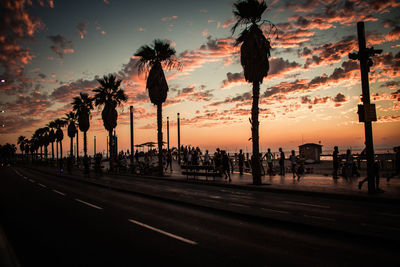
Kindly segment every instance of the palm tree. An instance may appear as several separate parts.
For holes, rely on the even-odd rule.
[[[90,127],[90,111],[93,110],[93,98],[89,97],[90,96],[86,93],[80,93],[80,96],[76,97],[73,98],[73,102],[72,103],[74,112],[75,110],[76,112],[76,116],[78,120],[78,124],[79,128],[84,134],[84,155],[86,158],[87,154],[87,132]]]
[[[237,20],[236,24],[232,28],[232,35],[240,24],[246,26],[246,27],[240,34],[236,41],[236,45],[242,44],[241,47],[241,62],[244,72],[245,80],[253,84],[253,95],[251,123],[252,125],[252,141],[253,147],[252,166],[253,184],[257,185],[261,184],[261,174],[259,154],[259,122],[258,118],[259,112],[259,103],[260,85],[265,77],[268,75],[269,68],[270,46],[270,42],[264,35],[260,27],[261,24],[268,21],[263,20],[262,23],[258,24],[261,20],[262,15],[267,8],[265,1],[251,0],[243,0],[235,2],[233,12]],[[274,25],[269,22],[272,30]]]
[[[148,89],[150,100],[154,105],[157,105],[157,119],[158,141],[159,175],[163,176],[162,149],[163,140],[162,135],[162,103],[167,99],[168,85],[163,70],[163,66],[168,69],[171,69],[175,67],[180,68],[180,63],[175,60],[175,49],[171,47],[169,42],[157,39],[156,38],[150,46],[146,45],[140,47],[134,55],[140,58],[137,64],[140,73],[144,72],[148,74],[146,88]]]
[[[65,120],[61,119],[57,119],[54,121],[56,125],[56,129],[57,129],[55,133],[57,142],[59,143],[60,149],[60,168],[62,168],[62,161],[63,157],[62,146],[62,141],[64,136],[63,132],[61,128],[64,127],[67,123]]]
[[[43,127],[42,129],[41,127],[42,135],[42,144],[44,145],[45,155],[46,163],[48,163],[47,161],[48,157],[46,156],[48,156],[48,152],[47,148],[49,144],[49,128],[47,127]]]
[[[65,118],[64,119],[68,124],[68,128],[67,132],[69,137],[70,137],[70,157],[72,160],[73,156],[73,139],[77,131],[76,124],[77,118],[77,114],[71,111],[72,112],[67,113]]]
[[[47,128],[48,126],[50,130],[49,133],[49,142],[51,142],[52,148],[52,162],[54,162],[54,142],[56,141],[56,137],[55,132],[54,130],[58,127],[57,126],[55,122],[56,121],[52,121],[47,124]],[[58,160],[58,156],[57,154],[57,158]]]
[[[25,145],[27,141],[26,137],[21,135],[22,136],[19,136],[17,140],[17,143],[19,146],[22,154],[22,156],[25,150]]]
[[[92,91],[95,92],[94,101],[95,99],[95,106],[99,106],[104,105],[102,113],[103,124],[105,128],[109,133],[110,163],[110,171],[113,171],[114,157],[113,144],[116,142],[112,142],[113,138],[113,131],[117,125],[117,120],[118,114],[116,108],[122,104],[122,102],[126,102],[128,98],[123,89],[120,88],[122,80],[117,79],[116,75],[110,74],[108,76],[104,75],[102,79],[97,79],[100,85],[100,86]]]

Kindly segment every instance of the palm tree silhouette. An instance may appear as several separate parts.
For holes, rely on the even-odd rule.
[[[261,183],[261,172],[259,154],[259,122],[258,118],[259,114],[259,103],[260,85],[265,77],[268,75],[269,67],[270,48],[270,43],[263,33],[258,24],[261,20],[262,15],[267,8],[265,1],[249,0],[244,0],[235,2],[233,12],[237,20],[235,24],[232,28],[232,35],[240,24],[246,26],[246,27],[240,34],[236,41],[236,45],[242,44],[241,47],[241,64],[243,68],[245,80],[253,84],[252,90],[253,94],[251,123],[252,125],[252,143],[253,147],[252,168],[253,184],[260,185]],[[271,29],[276,26],[267,21],[263,20],[262,23],[267,22],[270,24]]]
[[[17,140],[17,143],[19,146],[22,154],[22,156],[25,150],[25,146],[27,141],[26,137],[21,135],[22,136],[19,136]]]
[[[51,143],[52,147],[52,162],[54,162],[54,142],[56,141],[56,137],[54,129],[55,130],[57,128],[55,123],[56,122],[52,121],[47,124],[47,127],[49,127],[49,142]],[[57,154],[57,158],[58,160],[58,156]]]
[[[76,113],[75,113],[71,111],[71,112],[65,114],[66,116],[64,119],[68,124],[67,132],[69,137],[70,137],[70,157],[72,160],[73,156],[73,138],[74,138],[77,131],[76,125],[77,117]]]
[[[122,104],[122,102],[126,102],[128,98],[123,89],[120,88],[122,80],[117,79],[116,75],[110,74],[108,76],[104,75],[102,79],[97,79],[100,85],[100,86],[92,91],[95,92],[94,101],[95,99],[95,106],[100,106],[104,105],[102,113],[102,118],[104,127],[108,131],[109,135],[110,166],[110,171],[113,171],[114,160],[115,158],[113,146],[115,142],[112,134],[117,125],[117,121],[118,115],[116,108]]]
[[[74,112],[75,110],[76,112],[76,116],[78,120],[78,124],[79,128],[84,134],[84,156],[86,159],[87,155],[87,131],[89,130],[90,126],[90,113],[92,109],[93,111],[93,98],[89,97],[90,96],[86,93],[82,93],[81,91],[80,96],[78,96],[73,98],[73,102],[72,103]],[[85,169],[85,172],[89,170]],[[87,165],[84,167],[87,168]]]
[[[62,142],[64,135],[62,129],[67,123],[65,120],[61,119],[57,119],[54,121],[56,125],[56,129],[57,129],[55,133],[57,142],[59,143],[60,149],[60,163],[59,167],[62,169],[63,156],[62,147]]]
[[[162,103],[166,101],[168,89],[169,90],[167,82],[164,75],[163,66],[168,69],[171,69],[175,67],[179,68],[181,67],[180,63],[175,60],[175,49],[171,47],[169,42],[157,39],[149,46],[147,44],[140,47],[134,55],[140,58],[137,64],[140,73],[144,72],[148,74],[146,86],[148,90],[151,103],[157,106],[157,120],[158,142],[159,175],[163,177],[162,146],[163,142],[162,131]]]
[[[41,127],[42,135],[42,143],[44,147],[45,152],[45,156],[46,164],[49,162],[47,162],[48,156],[47,158],[48,154],[48,148],[47,150],[49,143],[49,128],[47,127],[43,127],[42,129]]]

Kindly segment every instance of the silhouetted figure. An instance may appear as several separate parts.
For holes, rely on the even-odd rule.
[[[72,172],[73,159],[72,157],[68,157],[67,162],[67,169],[69,174],[73,173]]]
[[[376,185],[375,193],[381,193],[385,192],[383,190],[379,188],[380,180],[380,162],[378,161],[374,161],[372,169],[374,178]],[[361,190],[363,184],[368,181],[368,175],[367,177],[363,179],[363,180],[359,182],[358,187]]]
[[[282,149],[283,148],[279,148],[280,156],[279,162],[280,170],[280,175],[283,176],[285,175],[285,165],[284,167],[285,163],[284,165],[285,161],[285,155]]]
[[[172,155],[170,150],[169,148],[166,156],[166,164],[165,171],[167,171],[169,165],[170,169],[170,172],[172,172]]]
[[[299,181],[302,175],[303,176],[305,172],[304,166],[303,162],[300,162],[300,164],[297,170],[298,178]]]
[[[207,149],[206,152],[204,156],[204,159],[203,164],[207,166],[210,165],[210,159],[211,161],[210,157],[209,152]]]
[[[244,162],[245,158],[243,153],[241,148],[240,151],[240,152],[238,156],[238,161],[239,171],[240,175],[243,175],[243,170]]]
[[[333,157],[333,178],[338,178],[339,159],[339,151],[337,146],[335,146],[334,149],[332,157]]]
[[[137,165],[139,162],[139,154],[138,150],[136,150],[135,154],[135,158]]]
[[[295,155],[295,151],[293,150],[292,149],[291,154],[289,158],[291,164],[291,168],[293,176],[293,178],[295,178],[297,174],[299,180],[300,178],[300,177],[297,172],[297,160]]]
[[[267,165],[268,167],[267,172],[270,176],[274,175],[273,170],[273,162],[272,160],[273,156],[271,152],[270,148],[268,148],[267,152],[264,157],[266,158]]]
[[[102,171],[101,170],[101,166],[102,154],[99,153],[95,155],[95,171],[96,173],[100,173],[100,175]]]
[[[223,174],[225,175],[225,179],[228,179],[229,177],[229,182],[231,182],[230,169],[230,165],[229,158],[224,149],[222,152],[222,160]]]

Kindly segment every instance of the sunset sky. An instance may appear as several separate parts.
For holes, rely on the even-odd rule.
[[[244,81],[240,60],[239,47],[234,47],[234,39],[241,29],[233,36],[230,30],[234,22],[231,0],[176,1],[70,0],[39,1],[3,0],[0,5],[0,78],[7,82],[0,84],[0,106],[5,112],[0,114],[0,144],[16,142],[18,136],[23,135],[30,139],[35,130],[71,111],[72,98],[83,92],[89,93],[99,85],[96,79],[112,72],[124,81],[122,87],[129,96],[128,102],[119,110],[117,131],[120,149],[129,149],[129,105],[134,106],[135,144],[156,140],[156,107],[150,103],[145,86],[145,75],[138,75],[134,54],[141,45],[149,44],[156,38],[167,39],[176,50],[178,59],[183,65],[182,71],[166,71],[169,88],[168,97],[163,106],[164,138],[166,142],[166,117],[170,119],[170,146],[177,145],[176,117],[179,111],[181,115],[181,143],[213,150],[217,147],[235,151],[241,148],[251,152],[251,130],[249,120],[252,100],[251,85]],[[279,34],[270,34],[268,24],[261,26],[272,45],[269,74],[261,86],[260,105],[260,147],[263,152],[270,146],[275,152],[280,146],[286,150],[295,149],[303,142],[320,142],[328,151],[336,144],[342,150],[363,146],[364,140],[364,125],[358,122],[357,110],[361,92],[359,63],[348,59],[348,53],[358,51],[356,25],[357,21],[365,21],[368,45],[384,52],[375,58],[370,74],[371,101],[377,105],[378,121],[373,123],[374,141],[376,148],[391,148],[400,143],[400,1],[392,0],[327,0],[279,1],[267,1],[268,8],[263,17],[276,25]],[[93,136],[97,136],[97,152],[106,150],[106,133],[100,116],[101,110],[93,110],[88,139],[89,153],[93,153]],[[69,139],[65,129],[64,152],[69,153]]]

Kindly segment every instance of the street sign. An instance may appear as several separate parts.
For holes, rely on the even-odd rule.
[[[377,121],[377,118],[375,104],[366,104],[362,105],[358,105],[358,108],[359,122],[368,122]]]

